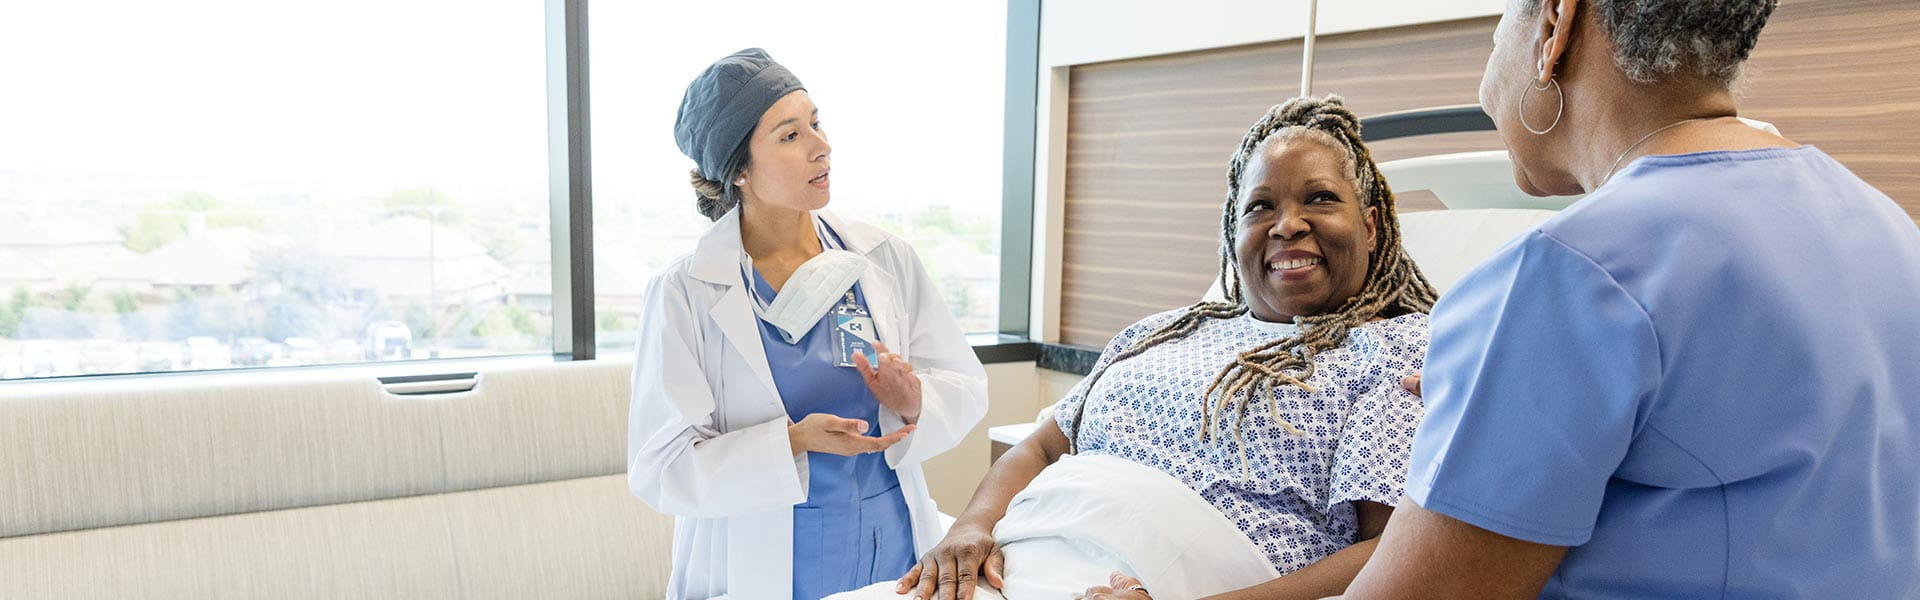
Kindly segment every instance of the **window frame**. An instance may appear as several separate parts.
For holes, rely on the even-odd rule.
[[[593,360],[597,352],[594,310],[589,83],[588,79],[587,0],[548,0],[548,69],[550,212],[553,218],[552,255],[554,279],[553,354],[556,361]],[[997,331],[967,336],[983,363],[1033,361],[1039,350],[1030,338],[1033,244],[1033,227],[1041,0],[1007,0],[1006,64]]]
[[[549,198],[552,287],[552,352],[556,361],[593,360],[596,354],[593,264],[588,23],[588,0],[545,0],[546,13]]]
[[[587,0],[544,0],[551,273],[553,298],[551,359],[556,363],[597,359],[593,242],[591,120]],[[1006,67],[997,331],[967,336],[983,363],[1034,361],[1039,347],[1030,340],[1036,123],[1041,0],[1007,0]],[[401,378],[415,380],[451,377],[456,374],[431,374],[432,365],[467,371],[475,364],[520,363],[538,357],[538,353],[455,359],[438,359],[297,366],[78,375],[1,381],[0,385],[45,384],[61,381],[164,377],[207,377],[290,370],[407,373]]]

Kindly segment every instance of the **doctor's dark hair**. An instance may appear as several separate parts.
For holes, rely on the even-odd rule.
[[[1230,160],[1221,219],[1221,247],[1218,276],[1226,295],[1226,302],[1201,302],[1188,307],[1180,316],[1114,356],[1107,364],[1089,375],[1085,389],[1090,390],[1109,367],[1167,341],[1181,339],[1197,330],[1206,319],[1232,319],[1249,311],[1238,268],[1235,234],[1239,225],[1238,202],[1242,194],[1242,178],[1250,161],[1261,159],[1260,145],[1306,138],[1343,152],[1351,181],[1362,196],[1362,207],[1376,207],[1377,237],[1369,256],[1367,274],[1362,291],[1328,314],[1295,316],[1300,333],[1244,351],[1216,375],[1204,394],[1199,439],[1206,441],[1217,420],[1224,424],[1225,410],[1234,409],[1236,435],[1251,398],[1265,398],[1272,419],[1292,434],[1303,433],[1278,415],[1278,385],[1293,385],[1313,393],[1315,389],[1304,382],[1313,374],[1313,359],[1317,354],[1339,347],[1352,328],[1374,319],[1429,311],[1438,295],[1402,247],[1393,194],[1361,138],[1359,121],[1337,95],[1321,98],[1299,97],[1273,107],[1249,129]],[[1070,446],[1076,453],[1079,424],[1089,399],[1083,399],[1076,414]]]
[[[727,174],[719,181],[705,179],[697,168],[690,170],[691,185],[696,194],[696,207],[699,213],[713,221],[718,220],[742,201],[742,193],[734,181],[750,159],[749,142],[753,133],[749,132],[748,138],[742,139],[728,159],[723,173]]]
[[[1730,84],[1738,77],[1740,67],[1749,56],[1777,4],[1777,0],[1588,0],[1586,9],[1594,15],[1614,45],[1614,61],[1630,80],[1644,84],[1657,83],[1675,74],[1688,74],[1704,80]],[[1540,12],[1542,0],[1516,0],[1523,5],[1520,15],[1530,18]]]

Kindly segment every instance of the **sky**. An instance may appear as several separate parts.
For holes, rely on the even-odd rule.
[[[685,87],[708,63],[743,48],[760,46],[799,77],[817,105],[834,150],[834,203],[846,211],[881,211],[892,205],[945,203],[967,212],[999,210],[1005,70],[1005,3],[996,2],[888,2],[867,0],[828,2],[729,0],[721,2],[595,2],[590,7],[596,190],[607,195],[650,194],[659,181],[670,182],[673,202],[691,202],[685,183],[693,162],[681,155],[672,140],[673,118]]]
[[[162,178],[199,189],[272,189],[367,195],[424,184],[462,196],[544,197],[547,172],[544,5],[534,1],[338,0],[319,2],[93,0],[70,2],[0,0],[0,140],[0,173]],[[710,61],[747,46],[765,47],[808,85],[835,146],[835,207],[854,213],[885,211],[896,205],[950,204],[966,212],[999,210],[1005,5],[994,2],[794,2],[755,0],[599,1],[589,5],[596,201],[690,203],[684,176],[691,164],[672,143],[672,118],[685,85]]]

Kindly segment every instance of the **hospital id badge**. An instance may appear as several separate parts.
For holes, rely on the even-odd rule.
[[[855,354],[867,355],[870,366],[875,357],[872,347],[875,340],[874,321],[870,316],[835,312],[832,316],[834,320],[834,338],[837,351],[835,365],[841,367],[854,367],[853,358]]]

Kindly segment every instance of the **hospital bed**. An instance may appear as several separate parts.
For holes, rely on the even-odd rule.
[[[1390,161],[1378,165],[1396,195],[1423,191],[1436,196],[1446,209],[1399,213],[1403,245],[1432,284],[1443,296],[1459,279],[1511,239],[1543,223],[1585,196],[1533,197],[1522,192],[1514,182],[1513,165],[1506,150],[1443,153]],[[1478,105],[1452,105],[1381,114],[1362,118],[1363,135],[1369,144],[1415,136],[1494,130],[1493,122]],[[990,427],[991,460],[1032,433],[1038,424],[1050,418],[1051,403],[1032,422]],[[1752,127],[1779,135],[1773,124],[1743,117],[1739,120]],[[1225,299],[1217,279],[1202,296],[1211,302]],[[1098,354],[1097,348],[1070,350]],[[1076,362],[1090,365],[1091,359]]]
[[[1542,223],[1576,201],[1580,196],[1537,198],[1521,192],[1514,182],[1511,162],[1505,149],[1436,154],[1379,163],[1380,169],[1396,194],[1423,191],[1435,195],[1447,209],[1399,213],[1404,246],[1431,282],[1442,294],[1476,265],[1510,239]],[[1437,107],[1363,117],[1362,130],[1368,143],[1416,136],[1493,130],[1493,123],[1476,104]],[[993,458],[1031,433],[1050,413],[1050,407],[1033,423],[1005,425],[989,429]],[[1218,280],[1201,296],[1208,301],[1224,299]],[[1090,349],[1076,349],[1081,352],[1098,352]]]

